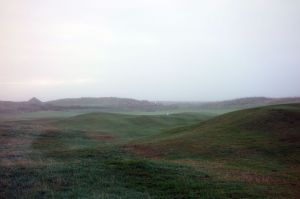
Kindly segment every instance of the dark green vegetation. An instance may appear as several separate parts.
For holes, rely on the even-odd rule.
[[[68,118],[64,118],[2,122],[0,126],[0,142],[1,146],[0,159],[0,198],[295,198],[299,198],[300,162],[300,104],[265,107],[234,112],[212,118],[211,115],[196,113],[186,113],[166,115],[132,115],[105,113],[91,113]]]

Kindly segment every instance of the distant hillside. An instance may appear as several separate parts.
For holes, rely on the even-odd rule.
[[[194,109],[215,110],[236,110],[249,108],[272,105],[281,104],[300,103],[300,97],[281,98],[277,98],[255,97],[249,97],[247,98],[243,98],[230,100],[213,102],[162,102],[163,104],[174,105],[175,105],[180,108],[193,110]]]
[[[172,106],[166,106],[161,104],[148,101],[144,100],[138,100],[125,98],[107,97],[95,98],[91,98],[85,97],[87,98],[73,98],[61,99],[47,102],[47,104],[49,104],[57,106],[67,107],[71,106],[90,107],[96,107],[104,109],[102,110],[115,111],[155,111],[164,110],[172,108],[175,108]]]
[[[46,111],[52,111],[77,110],[77,109],[86,110],[92,112],[98,111],[105,112],[138,111],[145,112],[166,110],[175,109],[175,106],[169,106],[143,100],[144,101],[124,98],[104,97],[102,98],[80,98],[60,99],[52,101],[43,102],[36,98],[33,98],[28,101],[22,102],[0,101],[0,114],[13,113],[27,112]]]
[[[53,111],[76,110],[80,109],[89,112],[155,112],[159,111],[182,112],[202,112],[223,113],[231,111],[262,106],[270,105],[294,103],[300,103],[300,97],[290,98],[270,98],[260,97],[244,98],[224,101],[216,102],[153,102],[144,100],[140,100],[124,98],[109,97],[93,98],[86,97],[82,98],[70,98],[54,100],[53,101],[43,102],[36,98],[33,98],[28,101],[20,102],[0,101],[0,114],[25,112],[48,111]]]
[[[57,107],[49,104],[46,104],[42,102],[36,98],[33,98],[29,100],[24,102],[18,102],[4,101],[0,101],[0,113],[11,113],[30,112],[40,111],[53,110],[62,110],[62,108],[61,107]]]

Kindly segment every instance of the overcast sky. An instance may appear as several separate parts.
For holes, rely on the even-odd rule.
[[[267,96],[271,97],[300,96],[300,0],[294,0],[41,0],[0,0],[0,100],[26,100],[33,96],[46,100],[59,98],[89,96],[93,97],[112,96],[154,100],[191,100],[196,101],[219,100],[250,96]]]

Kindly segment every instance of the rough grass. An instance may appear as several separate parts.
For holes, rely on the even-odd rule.
[[[78,116],[68,119],[60,119],[6,122],[0,124],[0,140],[1,146],[0,161],[0,198],[163,198],[299,198],[299,144],[298,140],[299,130],[299,105],[283,105],[236,112],[208,120],[206,116],[191,114],[182,114],[158,116],[146,116],[107,114],[90,114]]]
[[[127,145],[127,149],[134,152],[138,155],[156,159],[165,159],[192,166],[197,169],[205,169],[208,173],[217,174],[217,178],[232,181],[237,181],[278,187],[272,189],[274,194],[278,196],[284,197],[284,192],[292,193],[294,196],[299,194],[300,166],[300,107],[297,103],[293,105],[287,105],[273,106],[239,111],[223,115],[190,127],[179,128],[167,131],[159,136],[152,136]],[[218,165],[218,167],[210,168],[202,164],[204,163],[211,165]]]
[[[157,149],[161,147],[164,153],[174,151],[174,155],[193,156],[210,157],[214,158],[229,157],[235,158],[245,155],[260,155],[271,156],[275,158],[280,157],[287,159],[291,156],[289,161],[298,161],[292,158],[299,156],[300,132],[300,107],[297,105],[290,105],[287,109],[277,106],[239,111],[223,115],[201,123],[197,125],[169,130],[159,135],[144,139],[144,145],[153,145]]]

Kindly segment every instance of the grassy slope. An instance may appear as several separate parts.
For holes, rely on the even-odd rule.
[[[122,144],[124,140],[122,136],[115,138],[114,135],[120,132],[128,134],[123,136],[137,135],[128,133],[128,129],[123,130],[124,126],[114,126],[120,122],[124,125],[132,125],[131,129],[139,128],[142,132],[149,124],[157,125],[156,129],[169,126],[186,124],[197,121],[203,117],[190,114],[185,114],[165,116],[134,116],[110,114],[87,114],[70,119],[46,120],[6,122],[0,125],[0,139],[2,146],[0,153],[0,198],[7,198],[126,198],[193,198],[202,196],[206,198],[214,198],[230,194],[240,196],[240,192],[235,185],[221,183],[212,181],[205,173],[199,172],[178,164],[152,161],[139,158],[134,156],[123,148]],[[108,132],[104,133],[98,129],[103,127],[101,121],[105,120],[106,125],[111,124],[105,128]],[[229,191],[216,192],[216,189],[229,189]]]
[[[0,140],[2,149],[0,153],[0,198],[157,198],[296,198],[299,178],[298,167],[299,154],[297,153],[299,125],[299,105],[269,107],[235,112],[209,120],[199,124],[194,124],[206,119],[206,115],[180,114],[165,116],[145,116],[106,114],[102,113],[88,114],[66,119],[8,122],[0,124]],[[131,137],[131,144],[124,145],[124,141]],[[144,156],[156,157],[150,160]],[[177,129],[167,129],[177,125]],[[141,138],[147,133],[150,137]],[[182,127],[189,124],[193,126]]]
[[[157,157],[194,166],[203,170],[215,173],[219,177],[226,180],[251,183],[258,182],[258,184],[274,185],[278,191],[283,189],[281,194],[286,194],[299,189],[300,171],[300,104],[280,105],[244,110],[226,114],[212,119],[194,126],[179,128],[167,131],[157,136],[141,140],[128,147],[143,156]]]
[[[270,153],[276,149],[276,154],[284,156],[292,154],[287,151],[282,150],[285,146],[294,147],[296,148],[300,141],[300,105],[288,105],[274,106],[238,111],[220,116],[193,126],[169,130],[157,136],[149,137],[151,138],[145,141],[161,147],[166,146],[171,150],[176,151],[176,154],[181,153],[190,156],[205,155],[204,151],[209,151],[214,148],[213,157],[217,157],[220,152],[223,157],[223,151],[230,148],[232,152],[227,154],[230,155],[236,156],[235,152],[242,149],[244,150],[259,149],[261,152]],[[211,153],[207,155],[211,157]],[[296,150],[291,150],[292,153]],[[180,149],[176,150],[178,146]],[[185,148],[180,147],[185,146]]]

